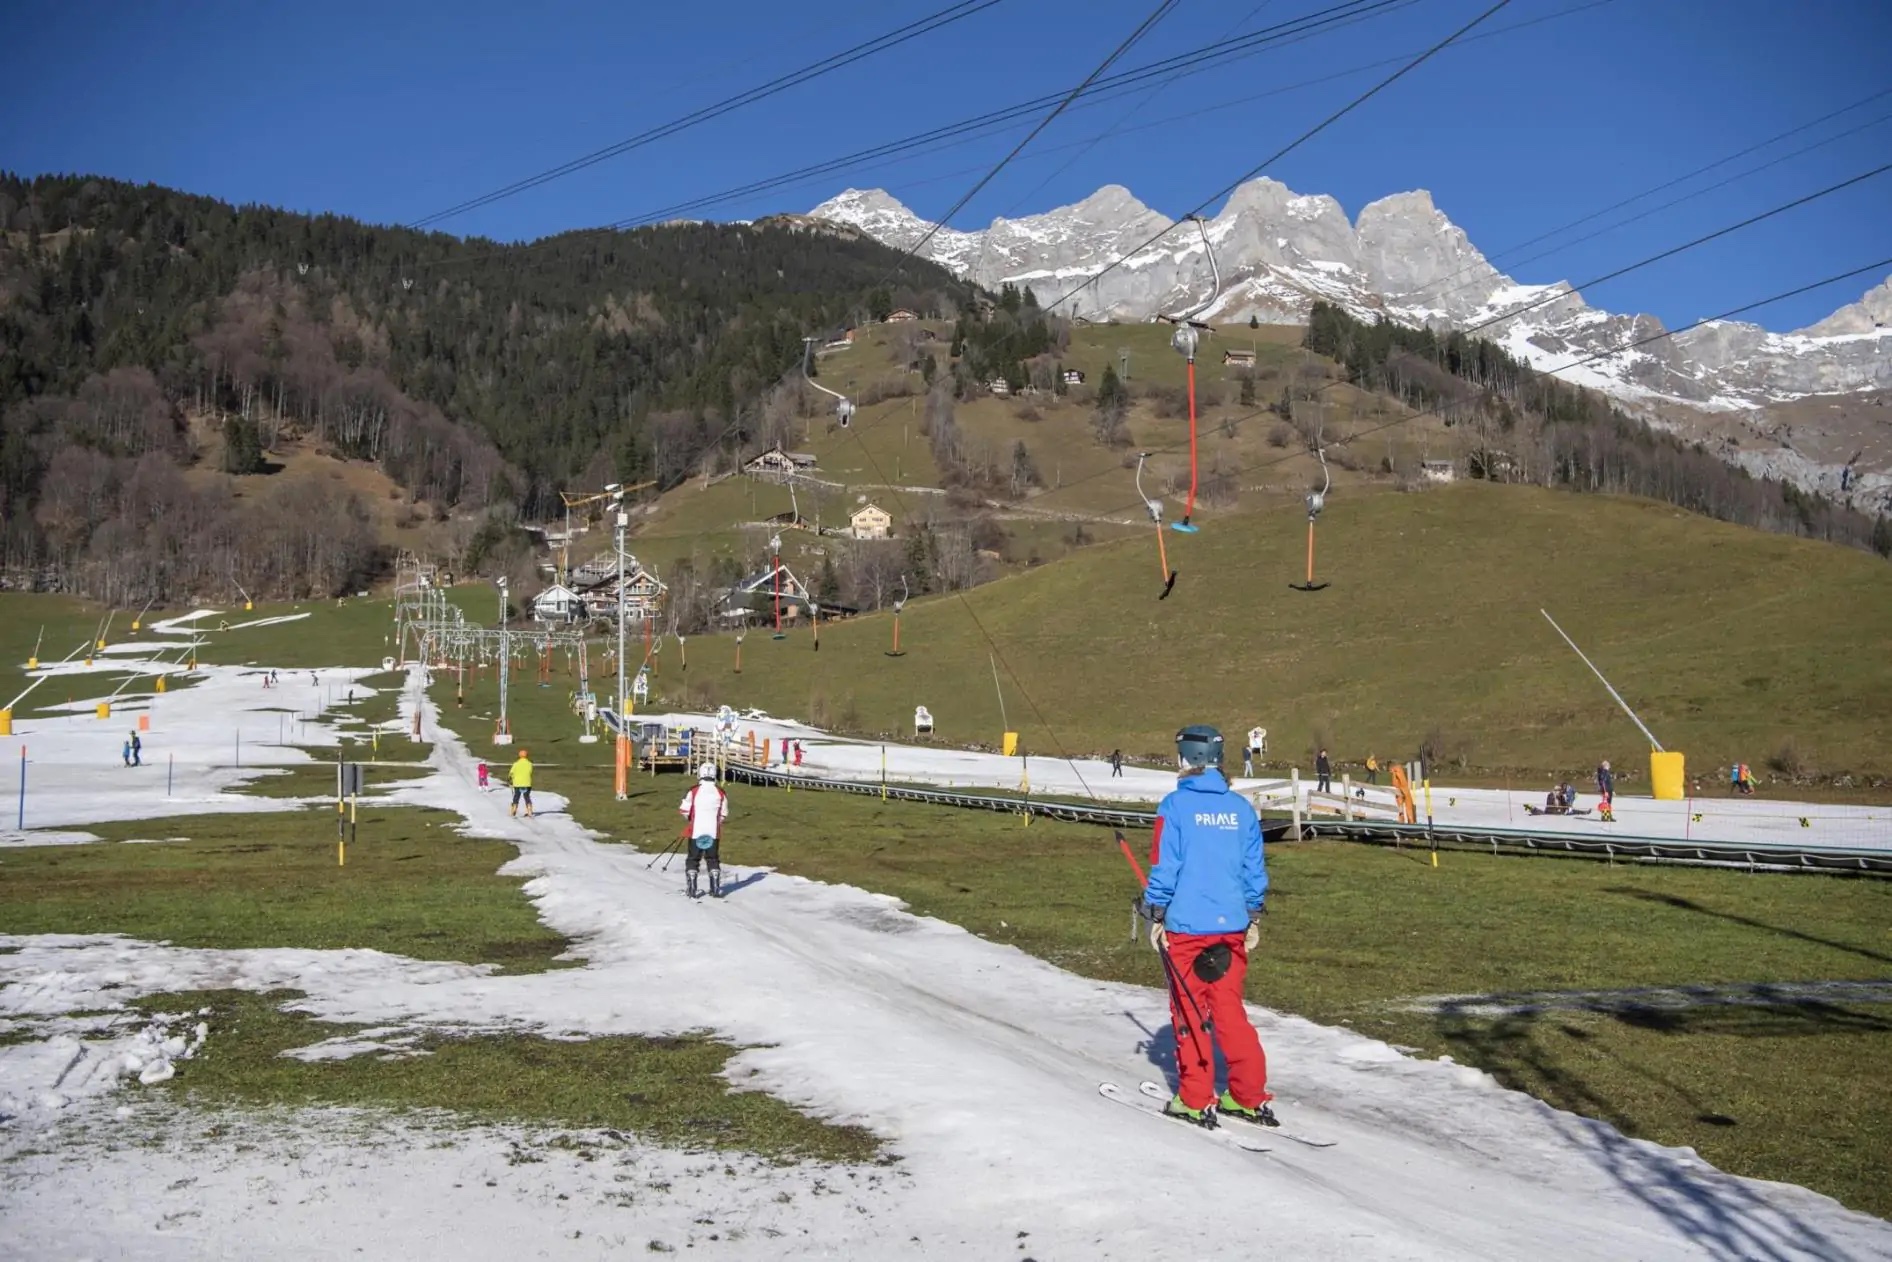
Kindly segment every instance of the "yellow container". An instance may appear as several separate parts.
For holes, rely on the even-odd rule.
[[[1004,732],[1002,739],[1002,752],[1004,756],[1015,756],[1018,752],[1018,732]]]
[[[102,701],[97,704],[96,709],[97,718],[103,720],[111,717],[111,704],[107,701]]]
[[[1683,753],[1676,751],[1652,751],[1650,755],[1650,771],[1653,796],[1659,800],[1681,800],[1685,798],[1685,762]]]
[[[157,675],[155,683],[155,693],[164,693],[167,689],[166,678],[162,675]]]
[[[13,715],[10,709],[0,710],[0,737],[9,737],[13,734],[12,729],[12,723]]]
[[[30,671],[39,669],[39,661],[35,655],[28,659],[27,668]]]

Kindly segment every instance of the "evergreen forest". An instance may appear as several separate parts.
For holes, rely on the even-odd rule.
[[[542,519],[555,509],[559,489],[646,480],[668,487],[710,463],[734,459],[761,426],[764,395],[802,363],[803,342],[903,306],[933,317],[956,318],[970,293],[947,273],[849,231],[788,216],[747,225],[678,223],[629,231],[575,232],[527,244],[503,244],[219,201],[157,187],[82,176],[0,176],[0,563],[11,584],[76,591],[110,600],[211,589],[232,579],[259,593],[306,596],[352,589],[385,566],[361,505],[338,493],[246,506],[222,476],[258,472],[285,437],[310,441],[336,456],[373,462],[410,496],[436,513]]]

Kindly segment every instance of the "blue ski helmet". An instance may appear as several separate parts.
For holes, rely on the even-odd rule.
[[[1219,768],[1223,761],[1223,738],[1220,732],[1212,726],[1202,725],[1190,725],[1181,729],[1176,736],[1177,752],[1182,766],[1202,768],[1213,767]]]

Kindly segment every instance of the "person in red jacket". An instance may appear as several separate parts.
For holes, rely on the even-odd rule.
[[[1257,946],[1267,884],[1260,818],[1248,801],[1232,791],[1222,772],[1223,738],[1213,727],[1190,726],[1178,733],[1179,782],[1158,808],[1144,911],[1151,921],[1151,942],[1162,957],[1169,984],[1179,1083],[1178,1093],[1165,1106],[1164,1113],[1210,1128],[1224,1115],[1266,1126],[1279,1125],[1269,1105],[1266,1056],[1243,1003],[1248,954]],[[1227,1065],[1227,1089],[1216,1097],[1214,1048],[1219,1046]]]

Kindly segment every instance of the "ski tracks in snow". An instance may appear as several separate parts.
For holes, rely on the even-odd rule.
[[[389,1026],[512,1027],[558,1036],[711,1032],[743,1047],[725,1071],[739,1089],[761,1089],[829,1120],[870,1127],[900,1161],[829,1200],[817,1195],[860,1173],[717,1159],[730,1173],[679,1184],[669,1204],[617,1210],[614,1222],[668,1222],[696,1204],[702,1218],[770,1224],[763,1236],[695,1233],[691,1242],[723,1258],[788,1256],[1138,1258],[1173,1250],[1180,1229],[1200,1256],[1464,1258],[1862,1257],[1892,1253],[1892,1227],[1801,1189],[1728,1177],[1684,1151],[1662,1149],[1500,1088],[1485,1074],[1448,1063],[1417,1060],[1354,1033],[1252,1008],[1270,1057],[1277,1112],[1340,1145],[1320,1151],[1282,1142],[1261,1155],[1154,1126],[1097,1097],[1099,1080],[1136,1081],[1170,1069],[1164,991],[1087,980],[866,891],[726,863],[726,900],[683,900],[680,875],[650,868],[650,853],[598,841],[559,808],[555,772],[539,795],[553,809],[529,820],[507,817],[503,795],[478,791],[468,750],[423,700],[423,736],[434,740],[433,775],[397,788],[393,798],[459,812],[472,834],[513,840],[522,853],[512,864],[547,924],[573,939],[585,967],[524,976],[487,976],[483,970],[391,968],[373,981],[317,967],[299,983],[315,1016]],[[349,1224],[393,1218],[433,1224],[433,1243],[466,1260],[535,1252],[573,1211],[544,1192],[457,1217],[407,1197],[451,1198],[441,1170],[413,1151],[415,1182],[317,1173],[323,1223],[286,1240],[236,1195],[206,1198],[196,1234],[226,1251],[265,1242],[279,1255],[325,1256],[360,1243]],[[112,1190],[133,1200],[165,1167],[145,1159],[114,1163]],[[760,792],[737,803],[725,850],[739,861],[745,812],[768,809]],[[261,1145],[248,1178],[255,1185],[281,1166],[279,1146]],[[85,1171],[38,1171],[40,1188],[84,1187]],[[316,1128],[294,1144],[323,1151],[352,1143]],[[682,1156],[646,1149],[638,1160],[651,1169],[688,1164]],[[570,1171],[571,1188],[610,1195],[581,1164]],[[810,1194],[779,1208],[784,1181]],[[354,1164],[379,1169],[374,1153],[359,1153]]]

